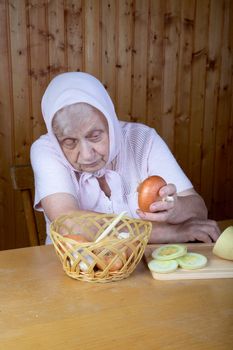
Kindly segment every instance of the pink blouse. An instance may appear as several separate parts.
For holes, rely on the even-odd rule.
[[[136,211],[138,207],[138,197],[137,188],[139,183],[150,175],[159,175],[163,177],[167,183],[175,183],[178,193],[185,190],[192,188],[192,184],[183,172],[165,143],[154,129],[142,124],[134,123],[119,122],[123,137],[122,138],[120,152],[111,163],[108,167],[109,171],[118,174],[117,178],[108,176],[108,172],[105,173],[106,179],[111,189],[111,198],[107,197],[104,192],[100,189],[97,180],[95,186],[98,186],[98,195],[93,204],[93,193],[84,192],[80,187],[80,175],[69,166],[65,164],[60,152],[55,148],[48,134],[42,136],[31,146],[31,161],[35,177],[35,209],[42,211],[40,203],[41,199],[49,195],[56,193],[69,193],[75,197],[80,208],[98,212],[113,213],[117,214],[124,210],[132,217],[138,217]],[[45,217],[47,225],[47,235],[49,232],[49,219]],[[49,244],[50,240],[48,236],[46,242]]]

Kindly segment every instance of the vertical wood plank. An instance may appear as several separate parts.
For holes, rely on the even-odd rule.
[[[213,196],[213,209],[211,215],[218,220],[220,215],[218,208],[227,208],[227,186],[223,186],[229,181],[227,177],[227,158],[229,150],[228,145],[228,140],[227,136],[228,132],[228,126],[230,123],[231,95],[232,69],[232,56],[230,50],[229,24],[230,2],[231,1],[227,0],[224,3],[224,14],[222,38],[221,53],[220,78],[219,95],[218,94],[217,109],[216,132],[215,152],[214,171]],[[233,148],[231,145],[231,153],[233,153]],[[221,214],[227,215],[224,212]]]
[[[194,186],[198,192],[201,191],[201,171],[202,149],[202,137],[203,127],[204,105],[205,101],[204,97],[205,93],[206,73],[207,52],[208,38],[209,8],[209,0],[197,0],[196,5],[194,29],[194,37],[192,57],[192,72],[191,95],[190,128],[190,141],[189,146],[190,150],[189,159],[189,173]]]
[[[227,179],[226,184],[224,184],[224,188],[226,195],[226,204],[225,213],[227,218],[233,218],[233,185],[232,187],[233,179],[233,1],[230,1],[229,8],[229,50],[228,52],[230,56],[231,68],[231,84],[229,89],[230,91],[230,100],[231,105],[229,110],[230,118],[228,126],[227,139],[227,169],[226,167]],[[221,208],[219,214],[221,216]]]
[[[100,4],[99,0],[85,0],[84,5],[85,3],[85,21],[84,30],[85,36],[84,41],[85,45],[84,61],[84,70],[100,79],[101,75],[101,55],[100,32]]]
[[[147,122],[150,126],[155,128],[157,132],[161,133],[162,102],[163,71],[161,68],[164,64],[164,29],[165,7],[165,3],[163,0],[155,1],[151,0],[150,3],[150,16],[149,21],[150,25],[149,30],[148,68],[147,87],[148,85],[147,94],[147,104],[148,108],[147,113]]]
[[[147,110],[146,104],[147,90],[147,79],[146,81],[147,73],[148,32],[148,25],[149,5],[148,1],[143,1],[135,0],[134,19],[134,33],[133,56],[133,61],[132,98],[132,120],[135,121],[146,122]]]
[[[0,1],[0,11],[1,15],[0,26],[0,75],[1,79],[0,90],[0,223],[1,221],[0,230],[0,250],[2,246],[6,249],[14,247],[15,241],[14,237],[15,227],[15,221],[13,216],[9,221],[9,213],[15,213],[14,198],[10,177],[9,169],[12,162],[13,156],[12,141],[13,137],[12,122],[12,117],[13,113],[12,108],[11,72],[10,51],[8,37],[8,8],[5,1]]]
[[[127,1],[117,0],[117,27],[116,40],[117,60],[116,67],[117,71],[116,82],[116,108],[119,118],[126,121],[130,121],[131,115],[131,94],[132,88],[131,83],[132,61],[131,63],[132,53],[132,27],[133,9],[133,5],[132,1]]]
[[[29,160],[29,154],[32,137],[32,122],[30,116],[30,104],[29,81],[28,37],[27,26],[26,6],[25,1],[20,2],[16,1],[9,1],[9,13],[11,61],[12,63],[12,82],[13,96],[12,100],[13,112],[13,118],[12,125],[14,132],[13,146],[14,158],[13,160],[14,164],[26,164]],[[16,192],[14,193],[15,209],[15,218],[16,228],[14,240],[14,246],[19,247],[22,241],[26,240],[26,233],[25,222],[22,203],[20,193]]]
[[[64,5],[63,0],[50,0],[48,3],[48,30],[47,35],[49,42],[49,78],[51,79],[58,74],[66,70],[67,64],[65,53],[66,49],[65,37],[64,18]]]
[[[67,71],[82,71],[84,63],[83,60],[83,53],[84,49],[83,44],[83,15],[84,17],[83,11],[82,0],[66,0],[66,18],[65,16],[66,24],[66,31],[67,53],[66,51],[67,57]]]
[[[189,144],[190,111],[191,80],[191,68],[192,54],[193,34],[194,22],[195,4],[195,0],[182,1],[181,18],[181,24],[180,43],[179,50],[178,73],[177,79],[176,100],[175,129],[175,152],[177,160],[186,173],[190,176],[189,169],[189,156],[190,150],[188,146]]]
[[[41,112],[41,99],[49,81],[49,53],[48,42],[49,38],[48,34],[48,25],[47,0],[30,0],[27,7],[29,39],[30,67],[29,75],[30,77],[31,102],[30,111],[32,122],[32,139],[35,140],[42,134],[46,133],[46,129]],[[38,230],[41,237],[45,237],[45,229],[44,218],[43,223],[38,225]],[[37,214],[41,217],[42,213]],[[37,222],[41,223],[41,220]]]
[[[162,130],[162,134],[165,140],[172,151],[174,151],[174,138],[175,108],[176,98],[177,78],[178,56],[180,29],[180,1],[176,0],[167,0],[166,4],[165,23],[164,33],[165,49],[164,73],[163,90],[163,113],[161,126]]]
[[[116,30],[115,32],[116,26],[116,12],[115,1],[107,0],[101,0],[101,41],[102,45],[101,52],[101,65],[105,68],[102,69],[101,80],[108,92],[112,99],[115,105],[116,85],[116,48],[115,50],[116,44]]]
[[[32,128],[33,136],[33,140],[37,139],[41,134],[46,132],[45,124],[44,123],[41,112],[41,99],[44,92],[48,83],[49,77],[48,72],[49,60],[47,26],[47,1],[43,0],[39,2],[36,0],[31,0],[28,4],[29,35],[30,59],[30,72],[29,72],[31,80],[30,84],[31,92],[31,118],[33,122]]]
[[[215,153],[216,123],[217,104],[219,89],[220,63],[220,55],[223,24],[223,2],[216,0],[212,0],[210,8],[209,28],[208,47],[207,76],[206,79],[205,104],[203,134],[203,155],[201,172],[201,191],[204,196],[209,211],[211,212],[212,208],[212,195],[214,175],[214,163]]]
[[[11,1],[9,4],[10,33],[12,68],[13,104],[14,121],[15,137],[14,141],[15,155],[15,163],[20,164],[28,162],[29,158],[29,152],[31,141],[31,129],[32,123],[30,117],[30,106],[29,83],[28,73],[29,71],[27,34],[27,30],[25,2]],[[22,120],[24,126],[22,129]],[[21,130],[21,132],[17,132],[17,130]]]

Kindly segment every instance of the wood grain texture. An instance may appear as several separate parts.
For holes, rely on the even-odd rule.
[[[44,134],[46,130],[44,122],[42,118],[40,109],[41,97],[49,81],[48,69],[49,63],[49,42],[47,32],[47,10],[46,1],[41,1],[39,5],[37,0],[31,0],[27,9],[28,23],[28,30],[30,53],[29,73],[30,81],[29,87],[30,89],[30,98],[29,102],[30,114],[30,118],[32,121],[32,125],[33,139],[38,138],[43,131]]]
[[[100,79],[101,67],[101,44],[100,39],[101,41],[100,34],[100,10],[101,2],[98,0],[95,1],[91,0],[86,0],[84,3],[84,35],[85,33],[84,40],[84,70]]]
[[[163,72],[164,76],[163,87],[163,107],[162,124],[162,128],[161,132],[170,149],[174,152],[175,122],[176,98],[178,63],[179,41],[181,23],[180,22],[180,13],[181,9],[180,2],[177,0],[173,1],[171,0],[166,2],[166,10],[164,18],[164,39],[165,43],[164,52],[164,68]]]
[[[219,94],[220,74],[221,57],[220,57],[223,32],[223,3],[218,1],[212,1],[210,5],[208,37],[208,45],[206,78],[205,101],[203,131],[203,156],[202,160],[201,191],[203,194],[208,208],[212,207],[214,175],[215,147],[217,127],[217,110]]]
[[[150,12],[149,31],[149,35],[148,62],[147,85],[147,124],[155,128],[158,132],[162,134],[162,115],[163,105],[162,107],[163,99],[163,78],[164,74],[161,68],[164,64],[164,49],[165,45],[164,34],[164,27],[165,25],[164,20],[165,16],[166,2],[158,1],[151,1]]]
[[[116,9],[116,26],[117,30],[116,41],[116,55],[117,59],[116,64],[116,96],[115,105],[119,115],[122,119],[126,121],[130,121],[132,116],[131,112],[132,90],[132,80],[131,76],[132,72],[132,59],[133,37],[133,2],[129,1],[118,1]]]
[[[0,13],[2,16],[0,23],[0,54],[1,58],[0,63],[0,74],[1,78],[0,89],[0,224],[0,247],[15,246],[15,220],[8,220],[9,214],[15,212],[14,192],[12,190],[10,175],[10,165],[12,164],[14,155],[12,139],[13,131],[12,115],[13,115],[12,93],[11,70],[10,50],[9,43],[9,35],[8,31],[9,25],[9,13],[8,8],[5,2],[1,1],[0,4]],[[7,233],[11,232],[11,234]]]
[[[83,34],[84,26],[84,13],[81,0],[66,0],[65,5],[66,3],[65,11],[66,39],[66,48],[65,52],[67,59],[67,71],[82,71],[84,62],[83,58],[84,48],[84,32]]]
[[[225,209],[228,217],[233,214],[233,205],[231,189],[232,189],[233,169],[233,152],[230,151],[229,154],[227,151],[227,170],[226,168],[227,176],[227,180],[224,187],[226,190],[226,196],[228,205],[227,205]],[[227,149],[232,150],[233,148],[233,76],[231,72],[231,96],[230,117],[230,121],[229,121],[227,137],[228,141]],[[231,62],[233,62],[233,23],[232,19],[233,15],[233,3],[231,0],[230,3],[230,8],[229,13],[230,19],[229,26],[230,24],[229,33],[230,52]]]
[[[1,286],[0,293],[1,319],[0,317],[1,341],[0,348],[12,350],[28,350],[35,349],[46,350],[83,349],[87,350],[132,349],[136,350],[153,349],[231,350],[233,341],[232,326],[232,319],[233,301],[232,297],[233,279],[229,279],[169,281],[158,281],[153,279],[145,264],[141,262],[133,273],[128,278],[118,282],[95,285],[91,283],[77,281],[70,278],[63,272],[62,267],[55,254],[53,245],[19,249],[0,252],[0,264],[1,268],[0,279]]]
[[[102,0],[21,0],[1,0],[0,5],[0,70],[1,74],[0,95],[0,207],[1,229],[0,249],[4,249],[28,245],[24,234],[18,230],[25,226],[20,196],[14,192],[10,184],[9,167],[14,164],[28,164],[31,143],[46,131],[40,105],[42,95],[50,79],[62,71],[86,71],[101,79],[112,98],[118,115],[121,120],[144,123],[156,129],[165,140],[196,189],[204,198],[208,207],[210,218],[218,219],[231,218],[233,214],[233,73],[233,2],[229,0]]]
[[[209,0],[197,0],[195,10],[194,31],[193,36],[192,59],[191,85],[190,110],[190,133],[189,144],[192,150],[189,154],[189,173],[195,181],[195,186],[198,192],[201,190],[201,168],[203,153],[203,132],[205,97],[206,72],[207,58],[208,29],[209,11]]]
[[[147,104],[146,102],[147,98],[147,78],[146,80],[147,72],[147,62],[148,40],[148,1],[135,1],[134,14],[134,25],[132,59],[133,70],[132,79],[132,120],[135,121],[146,122]]]
[[[226,1],[223,10],[223,24],[221,45],[222,45],[220,57],[220,68],[219,89],[216,116],[216,127],[215,150],[214,172],[213,187],[213,200],[212,198],[213,215],[216,216],[219,207],[225,208],[225,215],[227,215],[227,209],[230,205],[229,198],[227,198],[227,186],[224,185],[229,182],[227,171],[223,171],[223,169],[227,169],[228,161],[228,151],[226,151],[232,147],[229,145],[228,132],[228,125],[230,125],[231,96],[232,92],[232,76],[230,67],[232,62],[232,53],[230,50],[230,37],[229,33],[230,23],[229,24],[230,16],[230,1]]]
[[[104,85],[108,91],[111,97],[115,102],[116,98],[116,68],[115,70],[116,64],[116,7],[114,2],[107,0],[102,0],[101,5],[101,64],[103,68],[101,72],[101,80]]]
[[[190,118],[191,88],[191,78],[192,56],[192,47],[194,24],[195,5],[195,1],[187,1],[182,3],[180,23],[180,35],[178,69],[177,79],[176,100],[175,127],[174,152],[179,155],[178,162],[183,165],[184,171],[190,176],[188,165],[189,161],[189,144]]]

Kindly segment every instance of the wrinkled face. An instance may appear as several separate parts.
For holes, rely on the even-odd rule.
[[[100,111],[93,107],[83,103],[79,103],[64,108],[56,113],[53,122],[53,129],[62,150],[66,158],[75,169],[79,171],[92,173],[99,170],[105,166],[109,156],[109,141],[108,124],[106,119]]]

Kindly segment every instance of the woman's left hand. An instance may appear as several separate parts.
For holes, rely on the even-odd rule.
[[[202,220],[207,220],[207,209],[203,200],[201,196],[192,188],[184,191],[177,194],[176,190],[176,186],[173,184],[168,184],[160,189],[159,194],[162,200],[152,203],[150,207],[150,212],[144,212],[138,209],[137,213],[141,219],[147,220],[160,223],[177,224],[184,222],[192,218],[198,218]]]

